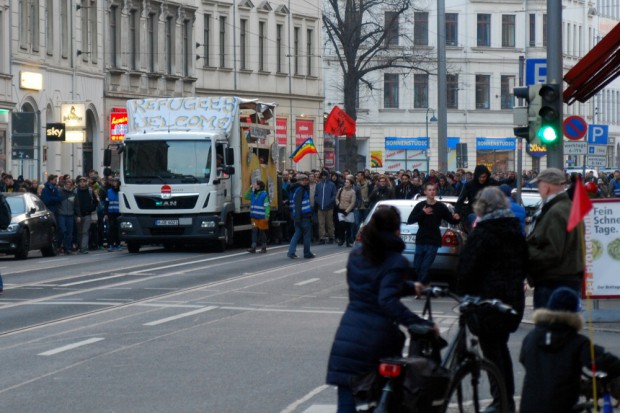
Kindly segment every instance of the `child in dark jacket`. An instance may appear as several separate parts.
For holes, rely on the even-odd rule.
[[[519,361],[524,365],[526,371],[524,380],[520,411],[522,413],[563,413],[570,412],[578,401],[582,367],[592,367],[590,345],[590,340],[579,332],[583,326],[583,320],[579,312],[579,298],[574,290],[561,286],[551,294],[547,308],[537,310],[534,314],[535,329],[524,338]],[[620,376],[620,359],[606,351],[601,347],[595,346],[595,363],[597,371],[605,371],[610,379]]]

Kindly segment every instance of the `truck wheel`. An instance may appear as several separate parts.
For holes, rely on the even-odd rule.
[[[220,237],[223,237],[218,241],[217,246],[217,252],[224,252],[228,247],[232,247],[234,240],[233,236],[234,230],[234,225],[232,216],[228,214],[227,218],[226,223],[223,227],[222,225]]]
[[[128,252],[133,253],[138,253],[140,249],[140,244],[137,242],[133,241],[129,241],[127,242]]]

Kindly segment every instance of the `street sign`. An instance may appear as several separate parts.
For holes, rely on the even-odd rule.
[[[588,154],[591,155],[599,155],[606,156],[607,154],[607,146],[601,145],[589,145],[588,148]]]
[[[588,143],[594,145],[608,145],[608,125],[598,125],[590,124],[588,130]]]
[[[564,120],[563,125],[563,132],[564,136],[571,140],[578,140],[584,137],[588,130],[588,126],[586,122],[582,117],[578,116],[569,116]]]
[[[588,155],[586,158],[586,166],[594,168],[595,167],[606,167],[607,160],[606,156],[602,156]]]
[[[547,79],[547,59],[526,59],[526,86],[542,83],[546,83]]]
[[[584,155],[588,154],[588,146],[586,142],[570,141],[572,142],[563,142],[563,149],[564,155]]]

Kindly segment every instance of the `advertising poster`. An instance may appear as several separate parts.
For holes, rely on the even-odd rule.
[[[278,145],[286,147],[287,143],[287,118],[277,118],[276,121],[276,138]]]
[[[584,219],[585,229],[585,245],[586,249],[585,260],[586,265],[585,278],[586,291],[593,298],[620,298],[620,200],[608,199],[610,200],[592,200],[593,208]]]
[[[302,144],[305,140],[309,138],[313,138],[314,124],[314,120],[308,119],[297,119],[296,122],[296,147]]]
[[[377,150],[373,151],[370,151],[371,157],[371,167],[374,168],[378,168],[383,167],[383,151]]]

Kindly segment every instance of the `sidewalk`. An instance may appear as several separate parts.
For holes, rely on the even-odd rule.
[[[592,299],[590,302],[591,314],[589,314],[587,300],[582,300],[582,305],[583,309],[582,314],[586,324],[584,329],[588,329],[588,324],[591,318],[594,330],[598,331],[615,332],[620,333],[620,298],[614,298],[610,299]],[[533,323],[532,319],[533,309],[533,299],[531,290],[526,293],[526,304],[523,323]]]

